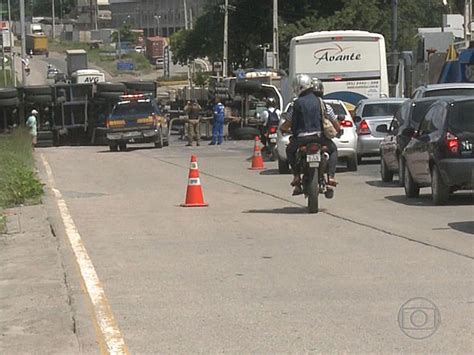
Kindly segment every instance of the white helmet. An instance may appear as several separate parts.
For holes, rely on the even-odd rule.
[[[36,115],[38,114],[38,111],[35,109],[34,108],[31,112],[31,114]]]
[[[304,91],[308,89],[312,88],[312,82],[311,77],[305,74],[298,74],[295,78],[293,85],[294,91],[296,95],[299,95]]]

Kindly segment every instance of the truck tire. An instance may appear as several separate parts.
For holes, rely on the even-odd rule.
[[[28,102],[41,104],[44,103],[52,103],[53,101],[52,95],[28,95],[25,97],[25,101]]]
[[[18,93],[16,89],[14,88],[0,88],[0,99],[5,99],[14,98],[18,97]]]
[[[39,141],[48,140],[53,140],[53,132],[51,131],[38,131],[37,134],[37,139],[39,143]]]
[[[139,81],[135,81],[133,82],[125,82],[125,85],[127,89],[127,92],[132,92],[130,93],[137,92],[149,92],[156,93],[156,90],[157,86],[155,82],[151,81],[142,81],[144,82]]]
[[[25,96],[47,95],[52,95],[52,87],[50,86],[28,86],[23,88],[23,93],[24,91]]]
[[[36,147],[40,148],[47,147],[53,147],[54,143],[53,144],[53,139],[48,139],[50,140],[42,140],[37,142],[35,146]]]
[[[107,137],[107,133],[108,129],[105,127],[96,127],[93,129],[94,131],[91,141],[91,144],[96,145],[108,145]]]
[[[241,127],[236,129],[235,129],[232,134],[232,138],[236,139],[237,140],[251,140],[260,135],[260,131],[257,128],[253,127]]]
[[[8,106],[14,106],[18,105],[19,101],[17,97],[12,97],[14,98],[4,98],[0,99],[0,105],[1,107]]]
[[[97,93],[110,92],[117,92],[124,93],[126,90],[126,86],[122,83],[101,82],[96,84],[96,87]]]

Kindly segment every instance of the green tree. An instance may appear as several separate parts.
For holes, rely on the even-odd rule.
[[[290,38],[312,31],[333,30],[365,30],[383,34],[387,42],[387,48],[391,48],[391,0],[335,0],[331,1],[309,0],[295,0],[291,1],[279,1],[279,37],[281,66],[287,69]],[[260,67],[262,63],[262,52],[257,45],[272,42],[272,1],[235,0],[230,2],[235,9],[229,13],[229,62],[231,67]],[[223,49],[223,16],[222,8],[223,0],[210,0],[203,15],[197,21],[194,29],[185,33],[180,32],[172,37],[171,46],[177,62],[184,63],[189,59],[206,56],[213,60],[221,60]],[[441,26],[441,14],[447,10],[441,0],[399,0],[399,50],[409,50],[413,48],[415,35],[418,27]],[[461,0],[450,0],[453,10],[459,8]]]
[[[131,31],[131,26],[127,24],[123,26],[122,26],[119,31],[115,31],[111,34],[111,38],[112,42],[118,42],[118,37],[120,32],[120,41],[127,42],[136,42],[138,35],[137,33]]]

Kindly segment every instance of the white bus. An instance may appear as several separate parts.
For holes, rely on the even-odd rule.
[[[290,48],[289,79],[293,82],[294,77],[298,74],[307,74],[313,77],[317,77],[323,81],[325,90],[325,98],[342,100],[347,103],[350,109],[362,99],[388,97],[389,91],[385,41],[383,35],[362,31],[324,31],[308,33],[291,39]]]

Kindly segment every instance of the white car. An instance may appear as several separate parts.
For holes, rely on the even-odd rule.
[[[358,137],[356,131],[356,127],[348,110],[342,101],[338,100],[324,100],[324,102],[332,107],[336,115],[343,115],[345,116],[344,120],[340,122],[343,132],[342,137],[333,139],[338,149],[338,158],[342,158],[347,162],[347,171],[357,171],[357,141]],[[278,169],[281,174],[289,173],[290,170],[286,154],[286,147],[289,142],[289,138],[291,134],[285,134],[279,129],[277,133]],[[289,103],[283,112],[287,112],[292,103]],[[280,125],[283,123],[285,114],[280,121]]]

